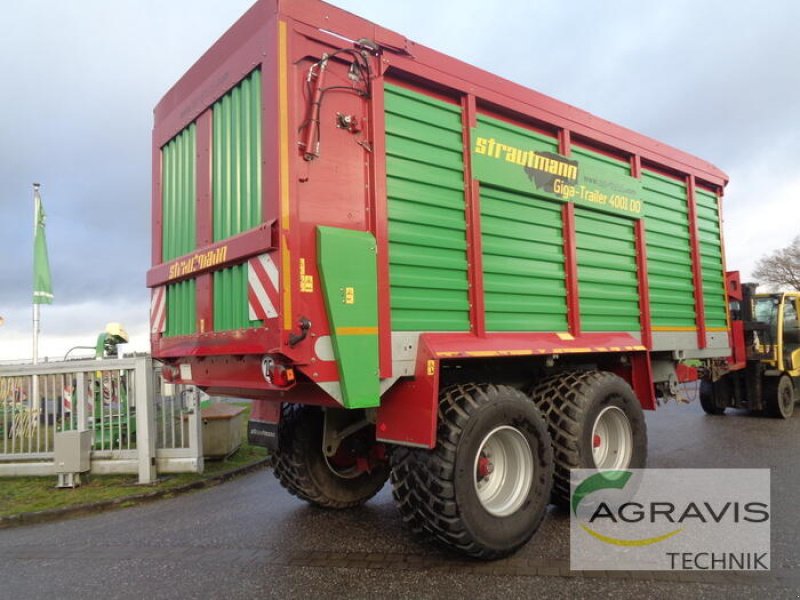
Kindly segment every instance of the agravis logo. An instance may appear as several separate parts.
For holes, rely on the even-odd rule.
[[[631,478],[632,473],[628,471],[606,471],[599,472],[583,481],[573,492],[571,504],[574,515],[578,516],[577,510],[583,499],[597,491],[611,489],[623,489]],[[623,539],[601,534],[597,531],[580,522],[581,528],[593,537],[605,543],[621,546],[646,546],[666,540],[682,532],[682,527],[658,536],[637,539]],[[601,502],[591,516],[588,522],[593,523],[596,519],[607,517],[614,519],[614,514],[605,502]]]
[[[770,518],[769,469],[636,469],[599,472],[579,469],[572,472],[570,555],[573,569],[657,569],[768,570],[770,559]]]

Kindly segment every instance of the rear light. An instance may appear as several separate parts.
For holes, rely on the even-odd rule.
[[[277,387],[287,387],[295,384],[295,376],[294,369],[281,364],[275,361],[272,357],[266,356],[262,361],[262,374],[267,382]]]

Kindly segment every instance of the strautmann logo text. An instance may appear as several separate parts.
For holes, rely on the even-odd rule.
[[[770,563],[770,506],[768,469],[648,469],[598,472],[591,470],[577,470],[572,473],[571,520],[571,567],[575,569],[608,570],[660,569],[669,570],[697,569],[702,570],[768,570]]]

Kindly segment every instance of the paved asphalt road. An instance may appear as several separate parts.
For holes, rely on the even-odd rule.
[[[671,404],[648,416],[651,467],[772,467],[772,572],[767,576],[698,573],[653,575],[631,573],[612,576],[582,576],[568,572],[568,517],[553,511],[531,542],[514,557],[488,564],[465,560],[417,543],[402,529],[388,486],[362,509],[337,513],[314,509],[287,495],[267,469],[216,487],[152,504],[60,522],[0,531],[0,599],[53,598],[254,598],[263,597],[298,598],[547,598],[800,598],[800,520],[797,515],[800,475],[797,456],[800,443],[800,413],[787,422],[738,414],[707,418],[695,403],[688,405]]]

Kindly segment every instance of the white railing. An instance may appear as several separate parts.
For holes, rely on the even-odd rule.
[[[138,473],[140,482],[154,481],[158,472],[202,472],[203,466],[197,393],[193,389],[161,385],[159,371],[148,356],[133,358],[52,362],[29,365],[0,366],[0,475],[42,475],[55,473],[53,448],[56,434],[62,431],[89,431],[91,440],[91,473]],[[170,396],[159,393],[162,387],[174,387],[175,393]]]

